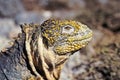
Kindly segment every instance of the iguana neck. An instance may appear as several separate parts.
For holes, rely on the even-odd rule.
[[[36,76],[42,78],[40,79],[49,80],[58,80],[59,78],[61,69],[64,63],[67,59],[70,56],[62,55],[61,56],[56,54],[53,50],[53,49],[48,46],[47,43],[43,42],[48,40],[45,40],[41,34],[41,29],[40,25],[28,24],[26,24],[22,26],[23,33],[25,33],[25,47],[27,55],[28,60],[31,68],[34,73]]]
[[[35,62],[37,63],[35,65],[37,70],[40,74],[45,80],[58,80],[60,76],[60,72],[65,62],[68,58],[70,56],[62,55],[61,56],[56,54],[53,50],[52,48],[46,48],[44,44],[43,45],[43,40],[41,36],[39,36],[38,39],[37,43],[38,42],[37,48],[38,46],[37,54],[40,56],[38,58],[35,57],[35,61],[36,60]],[[38,59],[37,61],[36,59],[37,59]]]

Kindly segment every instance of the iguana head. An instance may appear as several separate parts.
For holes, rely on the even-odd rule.
[[[44,42],[47,48],[52,47],[54,52],[58,54],[59,55],[64,55],[64,54],[73,52],[77,51],[83,47],[85,47],[91,39],[92,37],[92,31],[85,25],[79,22],[70,20],[59,20],[51,19],[46,21],[41,25],[42,37],[45,39],[42,41],[46,41]]]

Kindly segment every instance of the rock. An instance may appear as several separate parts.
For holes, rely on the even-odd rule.
[[[68,2],[70,0],[49,0],[47,6],[46,4],[45,9],[50,10],[56,10],[69,9]]]
[[[84,71],[83,69],[79,70],[80,71],[73,70],[74,66],[77,65],[82,64],[80,63],[85,62],[83,60],[83,56],[79,54],[81,53],[79,51],[75,53],[69,58],[69,59],[62,70],[60,80],[73,80],[74,78],[73,74],[74,75],[76,75]],[[68,73],[69,73],[69,74],[68,75]]]
[[[9,33],[13,30],[11,29],[14,29],[16,26],[13,20],[11,19],[6,19],[8,18],[4,19],[0,19],[0,36],[7,37],[9,37]]]
[[[62,19],[71,19],[75,17],[76,16],[81,13],[80,11],[70,10],[57,10],[52,12],[53,16],[53,17],[57,18],[55,17]]]
[[[47,6],[49,2],[49,0],[39,0],[39,5],[43,7]]]
[[[52,12],[50,11],[43,11],[42,14],[45,18],[49,18],[52,17]]]
[[[84,0],[39,0],[39,5],[48,10],[63,10],[66,9],[64,10],[73,9],[80,8],[85,6]]]
[[[119,17],[120,13],[116,14],[118,13],[114,14],[113,18],[112,16],[108,19],[106,23],[107,23],[108,28],[113,31],[116,32],[120,31],[120,22],[119,24],[120,20],[120,15]],[[112,17],[112,18],[111,19],[111,17]]]
[[[8,42],[9,42],[11,41],[7,38],[2,36],[0,36],[0,51],[4,49],[4,48],[9,46]]]
[[[24,11],[23,5],[22,4],[20,0],[0,0],[0,15],[2,16],[9,17],[13,16],[12,17],[18,13],[22,11]]]
[[[15,18],[15,22],[18,24],[31,23],[38,23],[39,24],[46,20],[47,18],[51,17],[51,13],[49,12],[42,12],[44,13],[40,12],[42,13],[34,12],[30,11],[32,12],[24,12],[17,14]]]
[[[83,67],[80,66],[86,66],[85,71],[84,73],[81,73],[76,76],[75,79],[72,80],[120,80],[120,72],[119,74],[120,70],[119,68],[120,66],[120,53],[119,55],[120,51],[120,43],[117,43],[117,44],[114,42],[111,43],[111,44],[99,46],[98,47],[96,51],[97,54],[91,57],[88,57],[87,64],[81,64],[83,65],[79,66],[79,69]]]
[[[22,33],[21,32],[20,26],[14,28],[10,31],[9,35],[10,39],[14,39],[13,38],[18,36],[18,33]]]
[[[42,8],[39,6],[39,0],[21,0],[24,6],[25,10],[29,11],[34,10],[38,10]]]
[[[110,0],[98,0],[100,3],[105,4]]]
[[[70,8],[75,9],[79,9],[83,7],[85,7],[85,3],[84,0],[69,0],[68,5]]]

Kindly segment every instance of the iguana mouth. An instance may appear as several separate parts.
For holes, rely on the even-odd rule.
[[[90,41],[92,39],[92,35],[93,35],[91,31],[90,33],[79,39],[75,40],[76,41]]]

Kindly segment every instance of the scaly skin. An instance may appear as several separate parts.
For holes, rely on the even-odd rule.
[[[60,55],[65,54],[70,52],[74,52],[74,51],[78,50],[83,47],[91,40],[92,32],[86,25],[82,24],[79,22],[68,20],[62,20],[64,21],[56,20],[50,20],[46,21],[45,23],[43,23],[41,27],[42,27],[42,36],[44,36],[48,41],[48,46],[53,47],[54,52]]]
[[[54,19],[50,19],[44,22],[44,23],[40,25],[32,24],[25,24],[21,26],[22,30],[22,34],[26,35],[25,36],[21,38],[20,36],[20,39],[24,38],[24,47],[26,51],[23,50],[23,54],[27,54],[26,56],[28,60],[26,61],[28,65],[31,69],[28,68],[28,70],[32,71],[31,76],[27,77],[24,76],[24,79],[35,80],[58,80],[60,76],[60,72],[65,62],[73,53],[86,46],[91,39],[92,37],[92,31],[85,25],[79,22],[70,20],[62,20]]]

